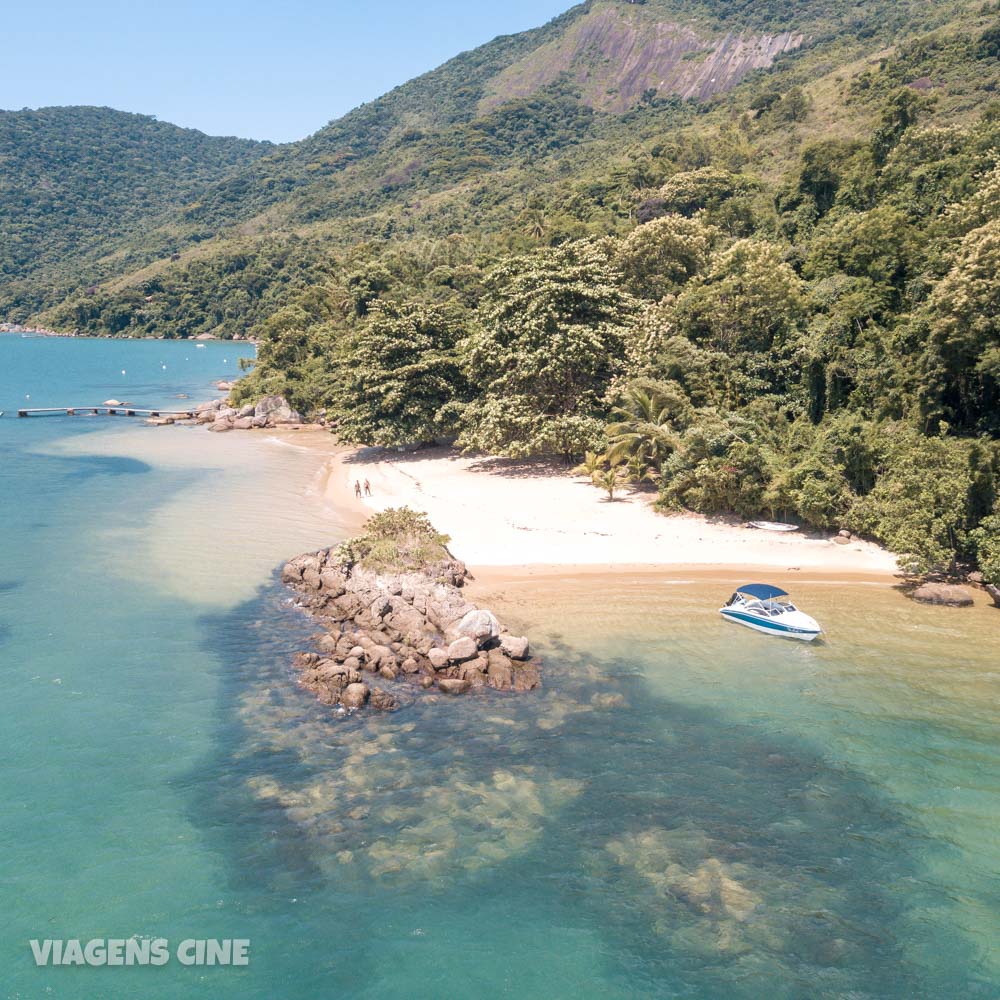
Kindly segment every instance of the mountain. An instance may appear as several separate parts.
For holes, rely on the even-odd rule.
[[[60,282],[67,270],[102,255],[128,236],[143,233],[153,220],[192,201],[198,193],[267,152],[271,144],[231,138],[215,138],[145,116],[92,107],[59,107],[0,112],[0,277],[8,304],[25,295],[22,309],[32,307],[50,284]]]
[[[524,211],[527,194],[590,169],[596,159],[616,160],[643,136],[691,126],[743,81],[755,80],[773,66],[792,79],[831,54],[837,63],[877,50],[904,23],[909,30],[941,20],[948,5],[907,0],[781,4],[725,0],[649,0],[645,3],[605,2],[579,4],[540,29],[497,39],[355,110],[302,142],[279,147],[212,139],[135,116],[89,108],[7,113],[0,143],[5,176],[0,317],[20,320],[41,307],[83,298],[132,297],[148,278],[179,286],[217,275],[208,258],[223,254],[222,273],[248,259],[260,260],[251,294],[198,322],[147,309],[137,332],[177,335],[210,329],[229,336],[259,323],[301,278],[301,239],[338,247],[420,231],[441,236],[458,229],[501,233]],[[125,316],[118,301],[109,320],[92,300],[83,311],[46,313],[46,320],[98,332],[121,332]],[[614,228],[619,221],[611,211],[596,227]]]

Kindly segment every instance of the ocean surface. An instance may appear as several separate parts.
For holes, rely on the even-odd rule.
[[[352,521],[328,498],[316,450],[276,434],[211,435],[199,428],[148,428],[128,418],[14,419],[18,405],[83,405],[112,397],[152,406],[208,397],[251,348],[233,345],[0,338],[0,637],[4,726],[0,797],[0,981],[3,997],[438,998],[996,998],[1000,988],[1000,611],[917,608],[889,586],[803,582],[795,594],[829,629],[822,645],[789,644],[727,625],[715,610],[739,580],[683,579],[666,574],[484,581],[477,585],[507,620],[528,630],[545,660],[545,689],[529,696],[418,700],[395,714],[337,720],[296,687],[287,664],[313,631],[274,577],[282,558],[345,537]],[[35,968],[30,938],[250,939],[249,967]]]

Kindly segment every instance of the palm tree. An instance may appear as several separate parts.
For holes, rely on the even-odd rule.
[[[616,490],[626,485],[629,480],[627,471],[616,464],[606,469],[594,473],[592,480],[595,485],[607,491],[609,501],[614,501]]]
[[[683,422],[690,405],[679,389],[675,394],[669,387],[655,388],[633,386],[627,390],[623,404],[612,411],[613,422],[607,427],[609,445],[606,455],[609,460],[628,460],[634,472],[641,472],[633,478],[650,478],[681,444],[677,425]]]
[[[577,476],[586,476],[592,479],[602,470],[606,460],[604,455],[596,452],[586,451],[583,462],[571,470],[571,474]]]
[[[522,213],[522,218],[525,223],[525,229],[529,236],[537,240],[541,240],[545,235],[547,231],[547,221],[544,210],[535,208],[537,209],[529,209]]]

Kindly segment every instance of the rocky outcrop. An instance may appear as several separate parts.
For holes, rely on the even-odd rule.
[[[247,404],[237,408],[229,405],[225,400],[217,399],[201,403],[193,410],[189,418],[152,418],[146,422],[156,426],[178,423],[195,423],[204,425],[212,432],[227,432],[233,430],[247,430],[279,427],[294,430],[312,426],[303,424],[301,415],[282,396],[268,396],[256,404]],[[235,383],[216,383],[219,389],[231,389]],[[316,426],[326,426],[324,422]]]
[[[928,604],[957,607],[968,607],[974,604],[973,597],[967,588],[958,585],[928,582],[923,584],[914,590],[910,596],[916,601]]]
[[[284,566],[281,580],[299,593],[301,606],[324,624],[324,631],[315,637],[315,650],[298,654],[293,662],[302,684],[322,701],[341,712],[369,708],[389,711],[424,692],[458,695],[486,690],[521,693],[535,689],[542,683],[538,664],[531,661],[528,638],[511,635],[493,613],[468,601],[460,590],[469,576],[463,562],[448,558],[421,571],[385,574],[345,562],[337,549],[326,549],[296,557]],[[386,686],[375,686],[376,678]]]
[[[990,583],[984,583],[983,587],[986,592],[991,598],[996,607],[1000,608],[1000,587]]]
[[[582,102],[602,111],[621,113],[635,106],[648,91],[701,100],[733,88],[752,71],[770,67],[778,56],[801,47],[805,39],[801,33],[756,34],[749,32],[719,34],[656,16],[653,11],[640,5],[630,8],[596,8],[582,15],[554,40],[538,47],[506,68],[490,81],[479,109],[487,112],[515,98],[527,98],[564,76],[578,88]]]

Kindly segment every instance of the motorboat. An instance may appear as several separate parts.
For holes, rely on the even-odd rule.
[[[812,617],[799,610],[790,600],[787,592],[779,588],[765,584],[749,584],[738,588],[720,612],[726,619],[767,634],[807,641],[812,641],[822,634],[822,629]]]

